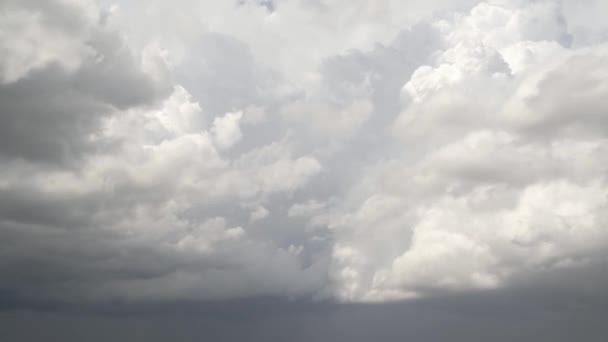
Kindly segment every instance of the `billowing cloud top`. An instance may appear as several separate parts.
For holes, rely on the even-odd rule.
[[[170,1],[0,0],[0,163],[0,290],[18,301],[158,301],[231,299],[263,296],[348,301],[385,301],[441,295],[455,292],[527,287],[552,288],[605,296],[606,272],[608,249],[608,27],[602,15],[608,8],[604,1],[547,0],[535,1],[341,1]]]

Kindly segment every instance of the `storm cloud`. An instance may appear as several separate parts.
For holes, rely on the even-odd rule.
[[[196,335],[195,316],[219,331],[211,340],[288,339],[289,326],[299,333],[292,340],[438,340],[453,336],[455,341],[510,340],[559,341],[567,337],[593,341],[606,332],[597,317],[605,315],[608,283],[608,28],[599,13],[608,9],[601,0],[481,1],[240,1],[4,0],[0,2],[0,310],[0,320],[13,327],[5,334],[38,341],[18,327],[55,320],[70,332],[68,321],[82,320],[84,330],[115,326],[117,339],[128,326],[147,325],[167,315],[168,326],[184,326],[184,341]],[[478,320],[487,321],[487,328],[454,335],[449,332]],[[542,328],[574,321],[572,335]],[[233,324],[249,333],[241,335],[228,332]],[[352,323],[361,324],[361,332],[345,332]],[[390,317],[385,323],[371,322],[373,316]],[[522,324],[522,331],[508,335],[504,332]],[[532,320],[523,323],[517,312],[525,312]],[[445,335],[432,329],[434,316]]]

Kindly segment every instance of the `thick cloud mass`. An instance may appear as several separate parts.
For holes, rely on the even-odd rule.
[[[17,303],[68,302],[151,302],[276,297],[364,302],[444,296],[454,293],[558,288],[565,292],[605,298],[608,275],[608,28],[597,16],[605,6],[600,0],[584,6],[574,1],[386,1],[99,1],[82,0],[0,1],[0,175],[0,295]]]
[[[159,99],[168,95],[171,87],[169,71],[158,52],[150,49],[135,53],[125,43],[120,34],[105,26],[103,16],[92,3],[74,1],[3,1],[1,5],[0,40],[2,51],[0,59],[0,111],[2,115],[2,124],[0,130],[0,156],[53,163],[70,161],[81,156],[84,150],[96,149],[92,137],[99,128],[102,118],[112,115],[118,110],[136,106],[156,103]]]

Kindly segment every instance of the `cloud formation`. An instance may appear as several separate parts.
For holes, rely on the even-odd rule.
[[[54,1],[0,1],[0,219],[0,240],[7,242],[0,253],[1,287],[22,301],[161,301],[231,299],[263,296],[348,301],[380,301],[439,296],[457,292],[553,286],[605,296],[604,284],[593,282],[578,285],[567,277],[603,269],[608,258],[608,135],[608,62],[608,27],[594,17],[603,5],[599,1],[585,8],[572,1],[427,1],[421,5],[397,1],[279,1],[201,2],[52,0]]]

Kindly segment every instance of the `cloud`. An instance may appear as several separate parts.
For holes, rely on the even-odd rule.
[[[392,129],[393,135],[409,148],[406,156],[372,166],[351,196],[358,196],[354,207],[340,210],[333,218],[337,240],[334,269],[341,296],[347,299],[386,300],[398,297],[425,296],[440,291],[507,287],[542,270],[560,269],[564,272],[604,262],[604,253],[597,253],[607,241],[600,236],[608,192],[602,167],[606,138],[596,129],[603,126],[597,114],[604,101],[592,95],[602,93],[602,81],[591,81],[592,73],[580,71],[586,68],[602,71],[598,61],[604,56],[604,47],[570,49],[567,29],[558,5],[553,2],[523,3],[518,6],[496,3],[478,5],[467,15],[440,22],[447,44],[430,65],[418,68],[402,89],[403,108]],[[529,63],[514,57],[525,55]],[[350,257],[342,257],[344,249]]]
[[[7,20],[3,20],[1,43],[4,52],[1,58],[0,110],[3,114],[0,132],[0,155],[12,158],[22,158],[50,163],[64,163],[79,158],[86,149],[95,149],[90,138],[98,132],[101,119],[114,114],[118,109],[155,104],[169,94],[171,88],[168,69],[160,56],[149,49],[136,53],[132,51],[119,34],[101,22],[99,10],[91,3],[54,1],[44,3],[30,2],[24,5],[19,2],[7,1],[1,5]]]
[[[142,303],[270,297],[348,301],[388,301],[426,297],[559,286],[573,293],[582,289],[568,277],[602,268],[606,261],[608,188],[606,178],[608,141],[605,113],[607,47],[602,24],[585,26],[583,18],[594,14],[567,1],[431,1],[426,3],[341,1],[206,2],[122,1],[116,2],[59,1],[1,2],[0,30],[0,162],[0,239],[10,242],[0,257],[1,285],[19,301],[105,303],[115,300]],[[590,286],[592,295],[605,295],[600,286]]]
[[[233,145],[237,143],[242,138],[242,134],[240,128],[239,123],[243,115],[242,112],[236,112],[234,113],[226,113],[223,117],[215,119],[213,124],[212,131],[213,136],[216,143],[220,148],[224,149],[229,148]]]

